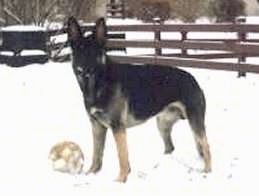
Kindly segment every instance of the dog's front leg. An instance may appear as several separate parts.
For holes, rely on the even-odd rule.
[[[114,128],[113,133],[117,147],[118,156],[119,160],[120,170],[119,176],[117,177],[116,181],[121,182],[126,182],[128,174],[130,171],[130,169],[128,157],[128,151],[126,134],[126,130],[124,129],[115,129]]]
[[[102,165],[103,154],[105,142],[107,130],[107,128],[105,127],[96,120],[92,118],[91,121],[92,125],[93,141],[93,153],[92,164],[90,168],[87,173],[96,173],[101,169]]]

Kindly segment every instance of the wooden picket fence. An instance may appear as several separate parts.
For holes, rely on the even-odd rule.
[[[259,62],[255,64],[247,63],[246,60],[249,57],[259,57],[259,25],[252,24],[230,23],[224,24],[148,24],[126,25],[114,25],[108,26],[108,32],[110,35],[106,45],[110,50],[114,49],[119,50],[119,49],[124,50],[128,48],[150,48],[154,50],[154,54],[128,55],[110,55],[111,59],[116,62],[123,63],[150,64],[199,68],[222,70],[235,71],[239,72],[240,75],[245,75],[246,72],[259,73]],[[153,39],[143,40],[126,40],[124,35],[131,32],[146,32],[153,33]],[[66,42],[65,43],[51,44],[51,50],[56,50],[59,48],[67,46]],[[66,29],[55,31],[49,31],[49,36],[65,33]],[[196,33],[204,33],[204,37],[200,38],[189,36]],[[163,38],[165,33],[177,33],[181,36],[167,36]],[[166,53],[162,52],[166,49],[176,49],[177,52]],[[83,29],[87,32],[92,30],[93,26],[84,26]],[[252,37],[251,34],[258,34],[257,39]],[[213,35],[216,33],[215,35],[221,34],[221,38]],[[224,59],[234,59],[233,58],[237,60],[228,61]],[[62,57],[58,56],[57,60]],[[227,36],[228,32],[231,36]],[[205,37],[210,34],[212,36]]]

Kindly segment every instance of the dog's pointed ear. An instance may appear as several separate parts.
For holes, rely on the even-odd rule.
[[[107,29],[106,23],[104,18],[100,18],[98,19],[97,19],[95,27],[93,31],[93,33],[95,37],[95,38],[99,45],[104,46],[106,41]]]
[[[80,26],[77,21],[74,17],[69,17],[68,20],[67,25],[68,41],[75,41],[82,37],[82,32]]]

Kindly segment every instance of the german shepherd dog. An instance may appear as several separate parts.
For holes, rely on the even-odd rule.
[[[92,126],[93,140],[93,153],[92,164],[88,172],[95,173],[101,169],[107,129],[109,128],[112,130],[115,140],[118,154],[120,170],[117,181],[125,182],[130,171],[126,133],[126,129],[144,122],[152,117],[156,116],[158,128],[164,143],[165,149],[165,153],[171,153],[174,149],[171,137],[171,129],[175,122],[180,119],[188,119],[190,125],[196,142],[198,151],[205,163],[204,172],[211,172],[211,157],[206,135],[204,122],[205,114],[205,100],[203,92],[192,75],[180,69],[163,66],[149,65],[120,64],[112,61],[105,54],[106,48],[105,48],[107,28],[104,18],[97,19],[92,35],[84,37],[80,26],[74,17],[70,17],[67,24],[68,39],[72,48],[73,70],[76,76],[84,98],[84,104],[89,115]]]

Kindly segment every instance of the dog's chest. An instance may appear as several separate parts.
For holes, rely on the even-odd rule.
[[[108,96],[106,95],[107,99],[104,102],[97,104],[95,104],[89,107],[88,112],[90,115],[96,119],[101,123],[108,128],[112,128],[112,129],[124,127],[125,128],[131,127],[139,124],[143,122],[143,120],[137,119],[134,114],[130,111],[129,106],[129,102],[128,97],[124,95],[124,94],[121,90],[120,85],[114,85],[112,90],[106,90],[106,94],[108,92],[111,94]],[[98,98],[96,102],[97,103],[98,103]]]
[[[142,120],[135,118],[135,116],[126,108],[119,108],[117,112],[116,110],[117,106],[113,106],[115,107],[110,107],[107,109],[99,108],[95,107],[91,107],[88,111],[88,113],[106,127],[109,128],[114,129],[124,127],[122,128],[127,128],[135,126],[140,124],[144,122],[146,120]]]
[[[100,74],[90,74],[86,77],[80,78],[78,79],[83,95],[85,104],[88,114],[96,119],[101,123],[108,128],[116,127],[120,125],[121,119],[121,114],[123,110],[123,106],[120,103],[121,97],[121,93],[120,95],[116,93],[117,91],[116,86],[114,83],[105,80],[105,77],[101,77]]]
[[[108,128],[123,127],[131,127],[139,124],[146,120],[149,116],[145,114],[149,105],[146,100],[146,96],[149,97],[146,92],[148,92],[145,88],[141,88],[131,80],[125,84],[125,80],[122,76],[126,75],[123,70],[119,72],[117,67],[117,69],[105,70],[105,69],[100,72],[94,72],[90,74],[79,68],[77,68],[78,72],[77,78],[83,93],[85,105],[89,115],[96,119]],[[144,113],[145,115],[139,115],[142,117],[140,118],[136,116],[140,113]],[[137,107],[143,104],[148,106]]]

